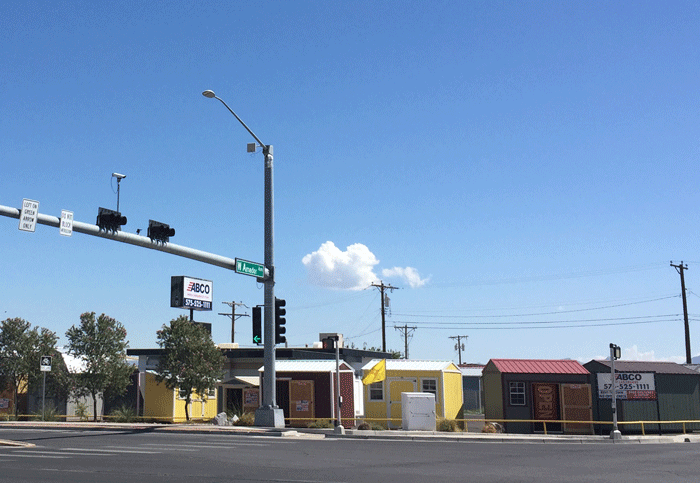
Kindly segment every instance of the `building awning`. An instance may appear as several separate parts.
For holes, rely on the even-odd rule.
[[[223,382],[222,381],[221,385],[245,385],[259,387],[259,377],[255,376],[236,376],[231,379]]]

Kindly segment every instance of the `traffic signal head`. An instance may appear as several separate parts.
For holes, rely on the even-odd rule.
[[[256,306],[252,308],[253,336],[253,344],[262,344],[262,310],[260,306]]]
[[[175,235],[175,230],[167,224],[159,222],[153,220],[149,220],[149,224],[148,228],[147,235],[152,241],[160,242],[164,244],[168,242],[170,237]]]
[[[121,213],[116,211],[100,207],[98,213],[96,223],[101,230],[110,231],[114,232],[119,231],[121,226],[127,224],[127,218],[121,215]]]
[[[614,360],[617,360],[621,358],[621,349],[620,347],[616,345],[611,343],[610,346],[612,350],[612,356]]]
[[[283,308],[286,304],[286,300],[275,298],[275,344],[281,344],[286,342],[286,338],[283,334],[287,333],[285,328],[286,320],[284,316],[286,315],[286,309]]]

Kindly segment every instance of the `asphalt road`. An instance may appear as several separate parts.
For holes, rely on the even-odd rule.
[[[124,482],[258,482],[329,483],[408,482],[547,482],[556,481],[579,482],[700,482],[700,443],[664,444],[580,444],[486,443],[470,441],[434,442],[340,439],[310,439],[306,437],[284,437],[194,433],[190,434],[124,430],[119,431],[52,430],[0,428],[0,438],[36,444],[31,448],[0,446],[0,483],[34,482],[99,483]]]

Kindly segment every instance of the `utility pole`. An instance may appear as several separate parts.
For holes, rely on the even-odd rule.
[[[382,351],[386,353],[386,337],[385,310],[388,303],[388,299],[385,295],[385,290],[390,290],[392,291],[399,288],[389,285],[385,285],[382,280],[378,283],[380,284],[372,283],[371,286],[376,287],[380,290],[381,298],[381,306],[382,328]]]
[[[459,363],[461,366],[462,362],[461,355],[461,351],[464,350],[464,346],[461,342],[461,339],[468,339],[468,336],[464,335],[464,336],[457,335],[459,336],[451,336],[448,338],[452,339],[456,339],[457,341],[456,347],[454,347],[458,350],[459,356]]]
[[[688,268],[687,264],[684,265],[682,261],[678,265],[674,265],[671,260],[670,266],[674,267],[680,275],[682,293],[683,309],[684,314],[685,334],[686,360],[686,364],[691,364],[692,362],[690,343],[690,334],[688,316],[686,294],[685,284],[684,279],[684,270],[687,270]]]
[[[231,318],[231,343],[235,343],[235,322],[237,317],[248,317],[248,314],[236,314],[236,306],[243,306],[247,308],[246,304],[233,302],[221,302],[227,305],[232,309],[231,313],[219,313],[219,315],[226,316]]]
[[[414,326],[410,326],[412,327],[406,325],[402,326],[394,326],[395,329],[403,333],[405,341],[405,346],[404,359],[409,359],[408,350],[409,338],[413,339],[412,338],[412,332],[418,327]]]

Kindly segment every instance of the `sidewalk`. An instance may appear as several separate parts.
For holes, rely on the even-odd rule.
[[[410,431],[394,430],[381,431],[345,429],[345,434],[336,433],[333,428],[325,429],[297,428],[270,428],[239,426],[223,426],[196,424],[113,423],[105,422],[52,422],[23,421],[19,422],[0,422],[0,428],[27,429],[52,429],[86,431],[91,430],[141,432],[159,431],[188,433],[192,432],[311,439],[367,439],[444,442],[530,443],[549,444],[555,443],[582,444],[627,444],[700,443],[700,433],[664,435],[623,435],[621,440],[612,441],[608,436],[590,435],[481,433],[465,432]],[[17,445],[25,445],[20,442],[0,440],[0,446]]]

